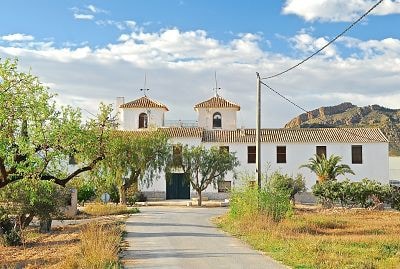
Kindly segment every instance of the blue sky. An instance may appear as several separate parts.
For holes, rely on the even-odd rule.
[[[166,119],[192,119],[196,117],[192,107],[196,103],[212,96],[214,71],[217,71],[221,94],[231,100],[242,104],[242,109],[238,124],[250,127],[254,126],[255,71],[267,76],[290,66],[321,47],[377,1],[367,0],[350,0],[220,1],[159,0],[127,1],[29,1],[15,0],[1,2],[0,31],[0,58],[18,57],[23,70],[30,68],[57,94],[59,103],[82,107],[94,113],[99,101],[112,102],[116,96],[125,96],[129,100],[140,96],[138,89],[142,87],[144,74],[148,76],[151,97],[164,103],[171,109]],[[385,0],[374,12],[326,51],[300,68],[282,77],[270,81],[271,85],[307,109],[313,109],[323,105],[333,105],[347,101],[360,105],[379,104],[395,108],[400,101],[398,87],[400,80],[400,32],[400,0]],[[270,92],[265,91],[263,100],[263,127],[279,127],[301,112]]]

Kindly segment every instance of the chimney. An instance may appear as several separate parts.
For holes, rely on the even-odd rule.
[[[124,104],[124,97],[117,97],[116,100],[116,109],[118,112],[119,107]]]

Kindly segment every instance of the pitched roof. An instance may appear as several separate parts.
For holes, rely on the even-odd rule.
[[[121,105],[120,108],[163,108],[168,111],[170,110],[163,104],[157,101],[153,100],[146,96],[143,96],[143,97]]]
[[[388,140],[379,128],[306,128],[288,129],[283,128],[279,129],[261,129],[261,142],[268,143],[381,143],[388,142]],[[235,130],[208,130],[204,131],[203,142],[243,143],[255,143],[256,135],[255,129],[239,129]]]
[[[279,129],[261,129],[261,141],[264,143],[385,143],[389,142],[379,128],[306,128],[288,129],[283,128]],[[181,127],[156,128],[171,138],[201,138],[202,142],[229,143],[255,143],[255,129],[218,130],[206,130],[200,127],[194,127],[190,128]],[[144,129],[146,130],[128,131],[119,131],[124,134],[133,136],[140,135],[145,135],[152,131],[152,129]]]
[[[160,127],[162,128],[152,129],[142,129],[130,131],[123,130],[119,130],[116,132],[123,134],[123,135],[136,136],[145,136],[155,131],[159,131],[165,134],[169,137],[174,138],[180,137],[180,138],[184,137],[191,138],[202,138],[203,136],[203,131],[204,129],[200,127],[189,127],[191,128],[185,127]]]
[[[222,96],[217,95],[205,101],[199,103],[194,106],[195,109],[200,108],[235,108],[238,110],[240,110],[240,106],[221,97]]]

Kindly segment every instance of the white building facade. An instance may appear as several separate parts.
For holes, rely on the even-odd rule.
[[[342,157],[342,162],[349,165],[356,175],[346,175],[350,180],[359,181],[364,178],[372,179],[384,183],[389,183],[389,171],[388,140],[378,128],[329,128],[283,129],[261,129],[261,160],[264,172],[268,174],[277,171],[294,176],[299,173],[305,177],[308,190],[316,183],[316,176],[306,168],[298,168],[316,154],[337,155]],[[139,132],[152,126],[164,131],[170,138],[171,144],[180,144],[192,146],[203,145],[207,148],[214,146],[221,147],[228,147],[229,151],[236,154],[240,164],[233,172],[228,173],[224,181],[219,183],[217,189],[210,185],[204,193],[209,199],[222,199],[227,197],[227,189],[244,184],[244,175],[254,175],[256,167],[255,162],[255,129],[237,128],[237,114],[240,110],[240,106],[217,95],[209,99],[195,105],[194,109],[198,112],[198,127],[164,127],[164,113],[169,110],[166,106],[145,96],[125,104],[121,98],[117,98],[117,107],[119,111],[120,129],[126,131]],[[140,190],[150,199],[188,199],[196,196],[195,192],[191,190],[188,183],[183,182],[183,175],[176,171],[168,182],[164,173],[150,186],[139,186]]]

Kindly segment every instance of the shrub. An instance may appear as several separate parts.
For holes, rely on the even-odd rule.
[[[6,211],[3,207],[0,207],[0,245],[7,246],[16,246],[21,245],[22,242],[21,233],[17,228],[15,224],[15,220],[13,221],[9,216]]]
[[[267,215],[272,221],[278,222],[287,216],[292,212],[292,206],[290,201],[291,191],[284,187],[279,187],[276,185],[272,187],[268,185],[260,190],[251,184],[246,184],[246,186],[242,188],[236,188],[232,190],[230,202],[230,209],[229,213],[231,217],[237,219],[244,218],[261,213]],[[281,174],[276,174],[275,177],[281,177]]]
[[[139,191],[137,192],[134,193],[134,194],[127,197],[127,203],[130,205],[132,205],[136,203],[137,202],[146,202],[147,200],[147,198],[145,194]]]
[[[24,179],[10,184],[0,190],[0,202],[3,202],[4,208],[9,215],[15,216],[16,227],[21,228],[25,228],[32,220],[35,215],[40,219],[41,223],[51,223],[52,216],[60,216],[63,214],[62,209],[68,204],[68,200],[70,200],[70,194],[69,190],[58,185],[50,181],[45,181],[34,179]],[[47,232],[50,230],[40,228],[42,232]]]
[[[320,201],[323,205],[329,207],[334,206],[335,203],[340,203],[342,207],[347,207],[360,206],[366,208],[372,207],[384,202],[390,202],[393,198],[393,191],[389,185],[384,185],[376,181],[364,179],[360,182],[352,182],[347,179],[341,182],[337,181],[328,181],[315,184],[312,188],[313,193]]]
[[[290,190],[282,188],[280,189],[276,188],[272,188],[267,186],[267,187],[260,190],[259,195],[259,203],[260,209],[268,215],[275,223],[280,221],[292,213],[292,207],[290,197]]]
[[[297,174],[296,177],[290,176],[286,174],[282,174],[278,172],[274,172],[268,179],[268,186],[273,189],[277,190],[281,190],[289,192],[290,198],[294,205],[295,203],[295,195],[298,193],[303,192],[306,190],[305,181],[304,177],[300,174]]]

